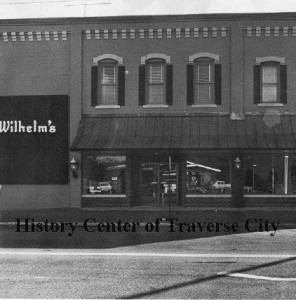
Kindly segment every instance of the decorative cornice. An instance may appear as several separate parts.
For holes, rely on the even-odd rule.
[[[291,36],[295,37],[296,35],[296,26],[273,26],[275,27],[266,26],[264,27],[258,26],[254,27],[248,27],[244,28],[245,36],[248,37],[256,37],[267,36],[265,37],[272,36],[276,36],[274,37],[282,36],[286,37]]]
[[[93,63],[94,65],[98,64],[99,61],[106,59],[112,59],[117,61],[119,65],[120,64],[123,64],[123,58],[118,56],[114,54],[104,54],[99,56],[98,56],[94,58],[93,59]]]
[[[281,64],[285,64],[285,57],[268,56],[266,57],[256,57],[256,64],[260,64],[266,62],[277,62]]]
[[[24,32],[20,31],[22,32],[0,32],[0,42],[14,42],[21,41],[19,42],[32,41],[51,41],[49,40],[58,41],[66,41],[68,38],[69,31],[34,31]]]
[[[141,57],[140,62],[141,60],[141,64],[145,64],[147,60],[151,59],[158,58],[162,59],[166,61],[166,63],[170,64],[171,62],[171,57],[164,54],[156,53],[152,53]]]
[[[213,54],[214,53],[204,52],[200,52],[202,53],[197,53],[190,56],[189,57],[189,62],[194,62],[194,60],[205,57],[208,58],[210,58],[216,61],[214,62],[217,63],[219,62],[219,55]]]
[[[227,36],[227,32],[229,29],[225,27],[217,28],[219,27],[197,27],[193,28],[161,28],[139,29],[103,29],[87,30],[83,31],[87,40],[96,39],[96,40],[117,39],[134,39],[138,38],[142,39],[147,38],[151,39],[156,38],[156,39],[169,38],[183,38],[181,37],[190,38],[192,37],[197,38],[207,38],[209,37],[214,38],[221,37],[223,38]]]

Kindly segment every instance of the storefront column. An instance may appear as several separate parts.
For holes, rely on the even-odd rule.
[[[182,205],[185,202],[186,198],[186,191],[187,193],[186,186],[186,182],[187,178],[186,171],[186,159],[183,159],[183,158],[178,161],[179,165],[178,184],[178,205]]]
[[[284,194],[287,195],[288,193],[288,181],[289,175],[288,177],[289,171],[289,157],[290,156],[286,155],[284,157]]]
[[[134,206],[142,204],[141,203],[141,185],[140,168],[141,166],[139,157],[135,155],[128,155],[127,158],[127,191],[126,189],[127,196],[130,200],[130,206]]]
[[[243,162],[243,158],[241,154],[237,153],[238,154],[233,154],[231,157],[231,185],[232,207],[243,207],[244,205],[243,189],[244,181]]]

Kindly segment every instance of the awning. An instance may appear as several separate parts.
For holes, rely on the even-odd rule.
[[[83,117],[80,123],[77,135],[71,147],[71,151],[84,150],[109,150],[156,149],[163,150],[167,149],[192,150],[246,149],[272,149],[276,150],[283,149],[296,149],[296,117],[290,116],[267,115],[267,116],[258,115],[248,116],[243,120],[232,120],[227,116],[208,116],[115,116]]]

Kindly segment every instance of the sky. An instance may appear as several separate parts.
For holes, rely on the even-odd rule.
[[[197,14],[220,13],[252,13],[275,12],[296,12],[296,0],[201,0],[63,0],[0,0],[0,19],[38,18],[69,17],[83,17],[106,16],[135,15],[158,15],[181,14]]]

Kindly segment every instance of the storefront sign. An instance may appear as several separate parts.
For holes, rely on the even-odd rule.
[[[68,138],[69,132],[69,111],[68,96],[59,95],[55,96],[20,96],[0,97],[0,184],[64,184],[68,182],[69,175],[68,168],[69,156],[68,152],[69,144]]]
[[[54,126],[52,121],[48,120],[46,125],[40,125],[37,120],[33,120],[32,124],[30,125],[24,125],[22,121],[18,120],[13,120],[15,121],[0,121],[0,133],[55,133],[56,131],[56,126]]]

